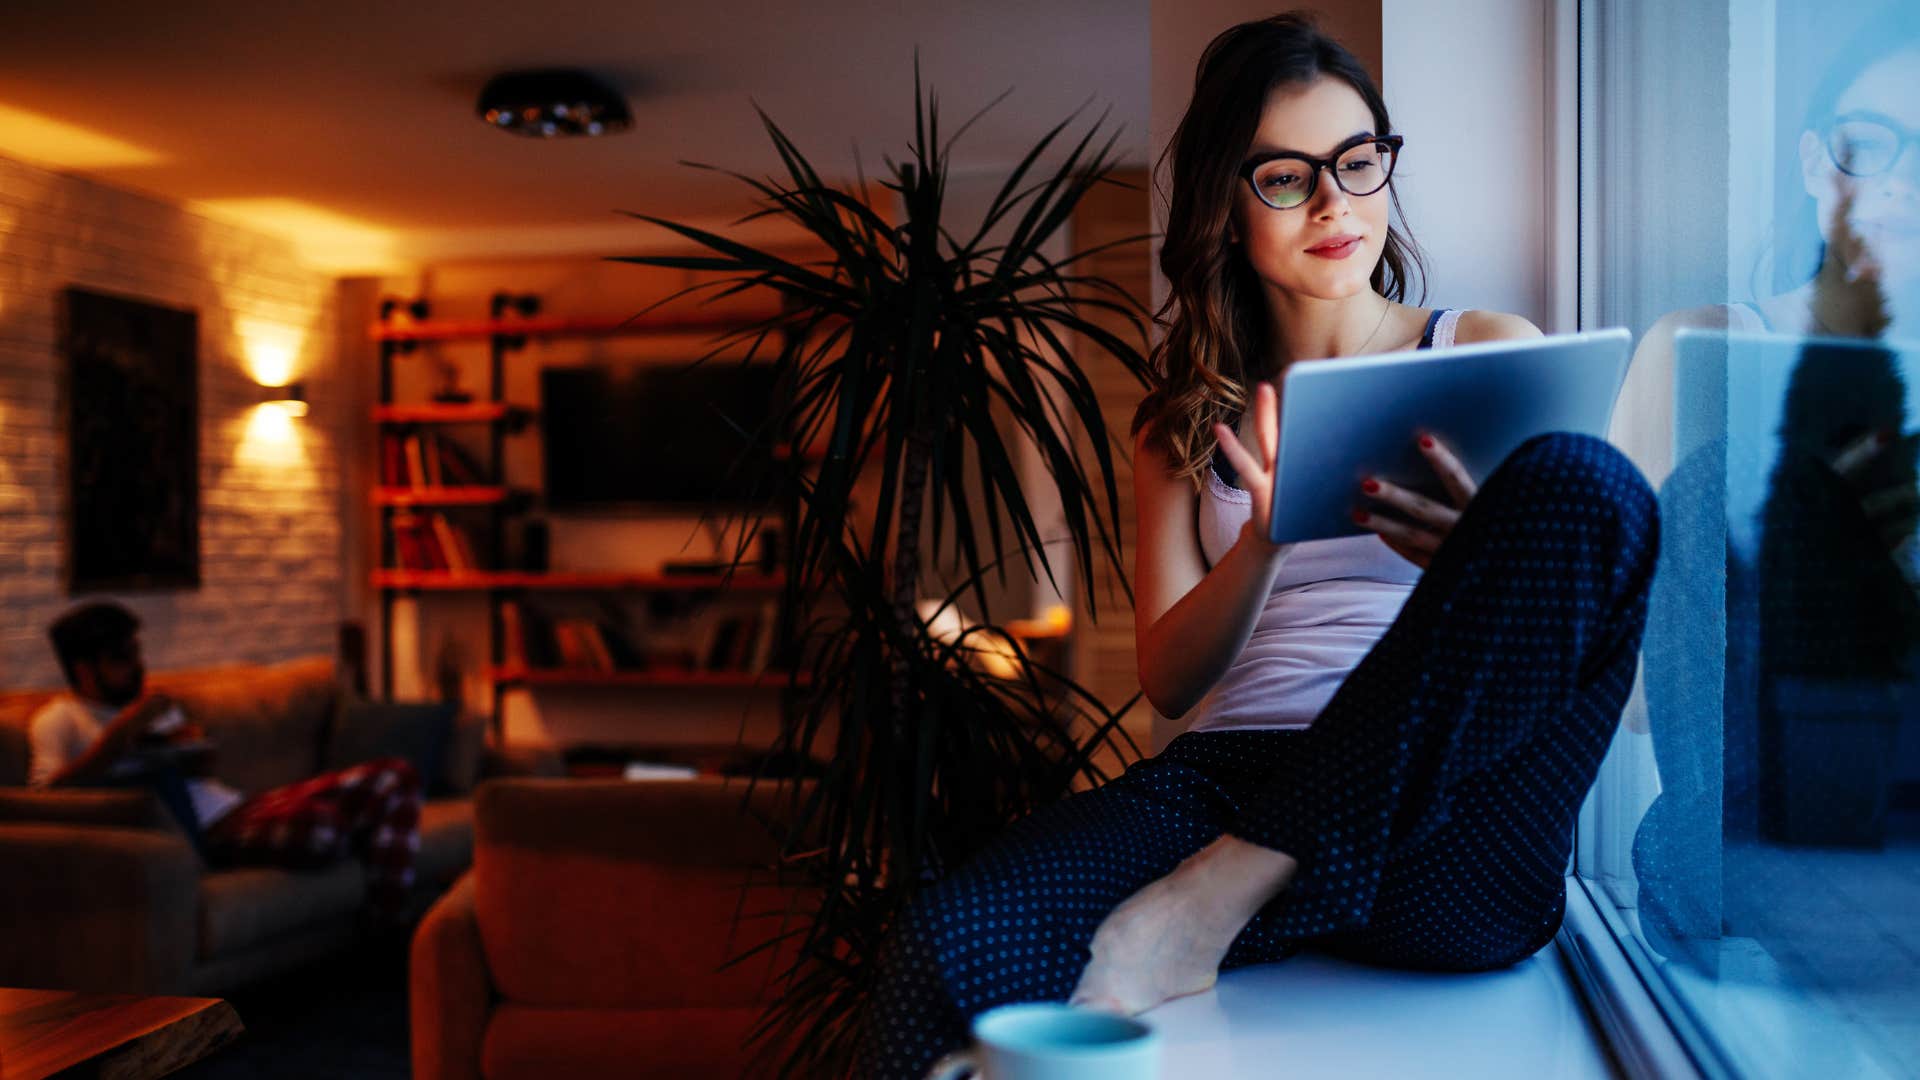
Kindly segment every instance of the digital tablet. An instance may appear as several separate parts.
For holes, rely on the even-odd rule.
[[[1675,333],[1673,464],[1676,470],[1697,453],[1712,459],[1701,463],[1724,499],[1728,539],[1743,557],[1758,558],[1763,508],[1772,492],[1782,449],[1789,443],[1834,457],[1863,435],[1876,431],[1899,432],[1901,438],[1874,453],[1855,480],[1870,491],[1899,484],[1911,486],[1920,462],[1920,342],[1682,328]]]
[[[1560,431],[1604,437],[1626,371],[1631,337],[1622,327],[1592,332],[1295,363],[1286,370],[1280,389],[1280,426],[1269,537],[1274,544],[1329,539],[1371,532],[1351,519],[1356,508],[1377,512],[1385,505],[1360,494],[1361,481],[1374,475],[1450,504],[1450,499],[1417,444],[1418,432],[1431,432],[1458,457],[1479,483],[1512,451],[1535,434]]]

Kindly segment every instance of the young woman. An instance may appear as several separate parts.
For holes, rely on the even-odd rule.
[[[871,1075],[912,1076],[964,1039],[969,1016],[1011,1000],[1066,999],[1130,1013],[1211,986],[1219,969],[1282,958],[1306,943],[1373,961],[1421,968],[1476,969],[1510,964],[1537,951],[1558,929],[1572,820],[1612,734],[1631,684],[1658,533],[1650,491],[1626,459],[1597,439],[1555,434],[1526,443],[1479,486],[1441,443],[1413,432],[1453,499],[1448,506],[1376,479],[1356,490],[1356,519],[1376,535],[1275,547],[1264,540],[1278,425],[1274,381],[1292,362],[1539,334],[1515,315],[1429,310],[1402,302],[1417,255],[1389,220],[1392,166],[1403,144],[1359,61],[1301,16],[1285,15],[1230,28],[1204,51],[1191,104],[1172,142],[1173,179],[1162,265],[1172,286],[1169,329],[1157,360],[1166,377],[1135,414],[1137,648],[1142,689],[1161,714],[1192,719],[1188,732],[1111,783],[1030,815],[970,864],[922,894],[898,926],[870,1015],[864,1067]]]

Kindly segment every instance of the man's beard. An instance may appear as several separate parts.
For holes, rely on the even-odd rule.
[[[144,671],[138,671],[122,684],[115,686],[103,684],[100,688],[102,698],[110,705],[116,708],[120,708],[132,703],[140,698],[144,687]]]

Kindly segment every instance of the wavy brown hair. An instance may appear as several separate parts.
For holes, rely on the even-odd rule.
[[[1133,415],[1131,434],[1151,424],[1151,440],[1197,488],[1217,443],[1210,428],[1215,421],[1231,424],[1246,406],[1248,386],[1272,375],[1270,332],[1258,280],[1242,249],[1225,241],[1238,170],[1253,139],[1265,101],[1275,88],[1308,84],[1322,75],[1343,80],[1359,94],[1372,114],[1375,135],[1393,133],[1385,102],[1362,63],[1337,41],[1321,32],[1310,14],[1291,12],[1233,26],[1212,39],[1200,58],[1191,102],[1154,171],[1168,211],[1159,265],[1170,286],[1167,301],[1153,317],[1167,331],[1149,359],[1160,379]],[[1381,258],[1370,277],[1372,286],[1390,300],[1403,301],[1416,281],[1424,298],[1424,262],[1409,233],[1390,224]],[[1160,186],[1159,176],[1170,155],[1172,161],[1171,196]],[[1401,208],[1390,184],[1389,193],[1396,216]]]

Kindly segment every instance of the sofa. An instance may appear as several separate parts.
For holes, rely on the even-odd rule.
[[[202,862],[184,833],[149,791],[128,789],[28,789],[28,721],[55,690],[0,693],[0,903],[0,985],[137,993],[214,994],[300,966],[354,941],[365,884],[360,860],[351,857],[314,872],[258,867],[211,869]],[[216,776],[249,795],[343,764],[340,723],[349,709],[331,658],[322,656],[280,663],[152,673],[148,688],[173,696],[217,743]],[[440,730],[442,767],[430,782],[422,817],[413,911],[421,911],[467,868],[472,852],[472,789],[483,769],[557,771],[557,758],[483,761],[484,729],[478,718],[461,718]],[[356,748],[363,758],[382,749],[361,732]]]
[[[726,961],[805,923],[793,892],[771,880],[778,849],[758,819],[776,810],[783,795],[770,784],[756,787],[752,817],[744,811],[745,782],[705,777],[681,781],[500,779],[483,782],[476,797],[474,868],[433,906],[414,934],[410,968],[412,1063],[415,1080],[511,1080],[523,1077],[735,1076],[758,1071],[748,1038],[793,956],[790,939],[723,970]]]

